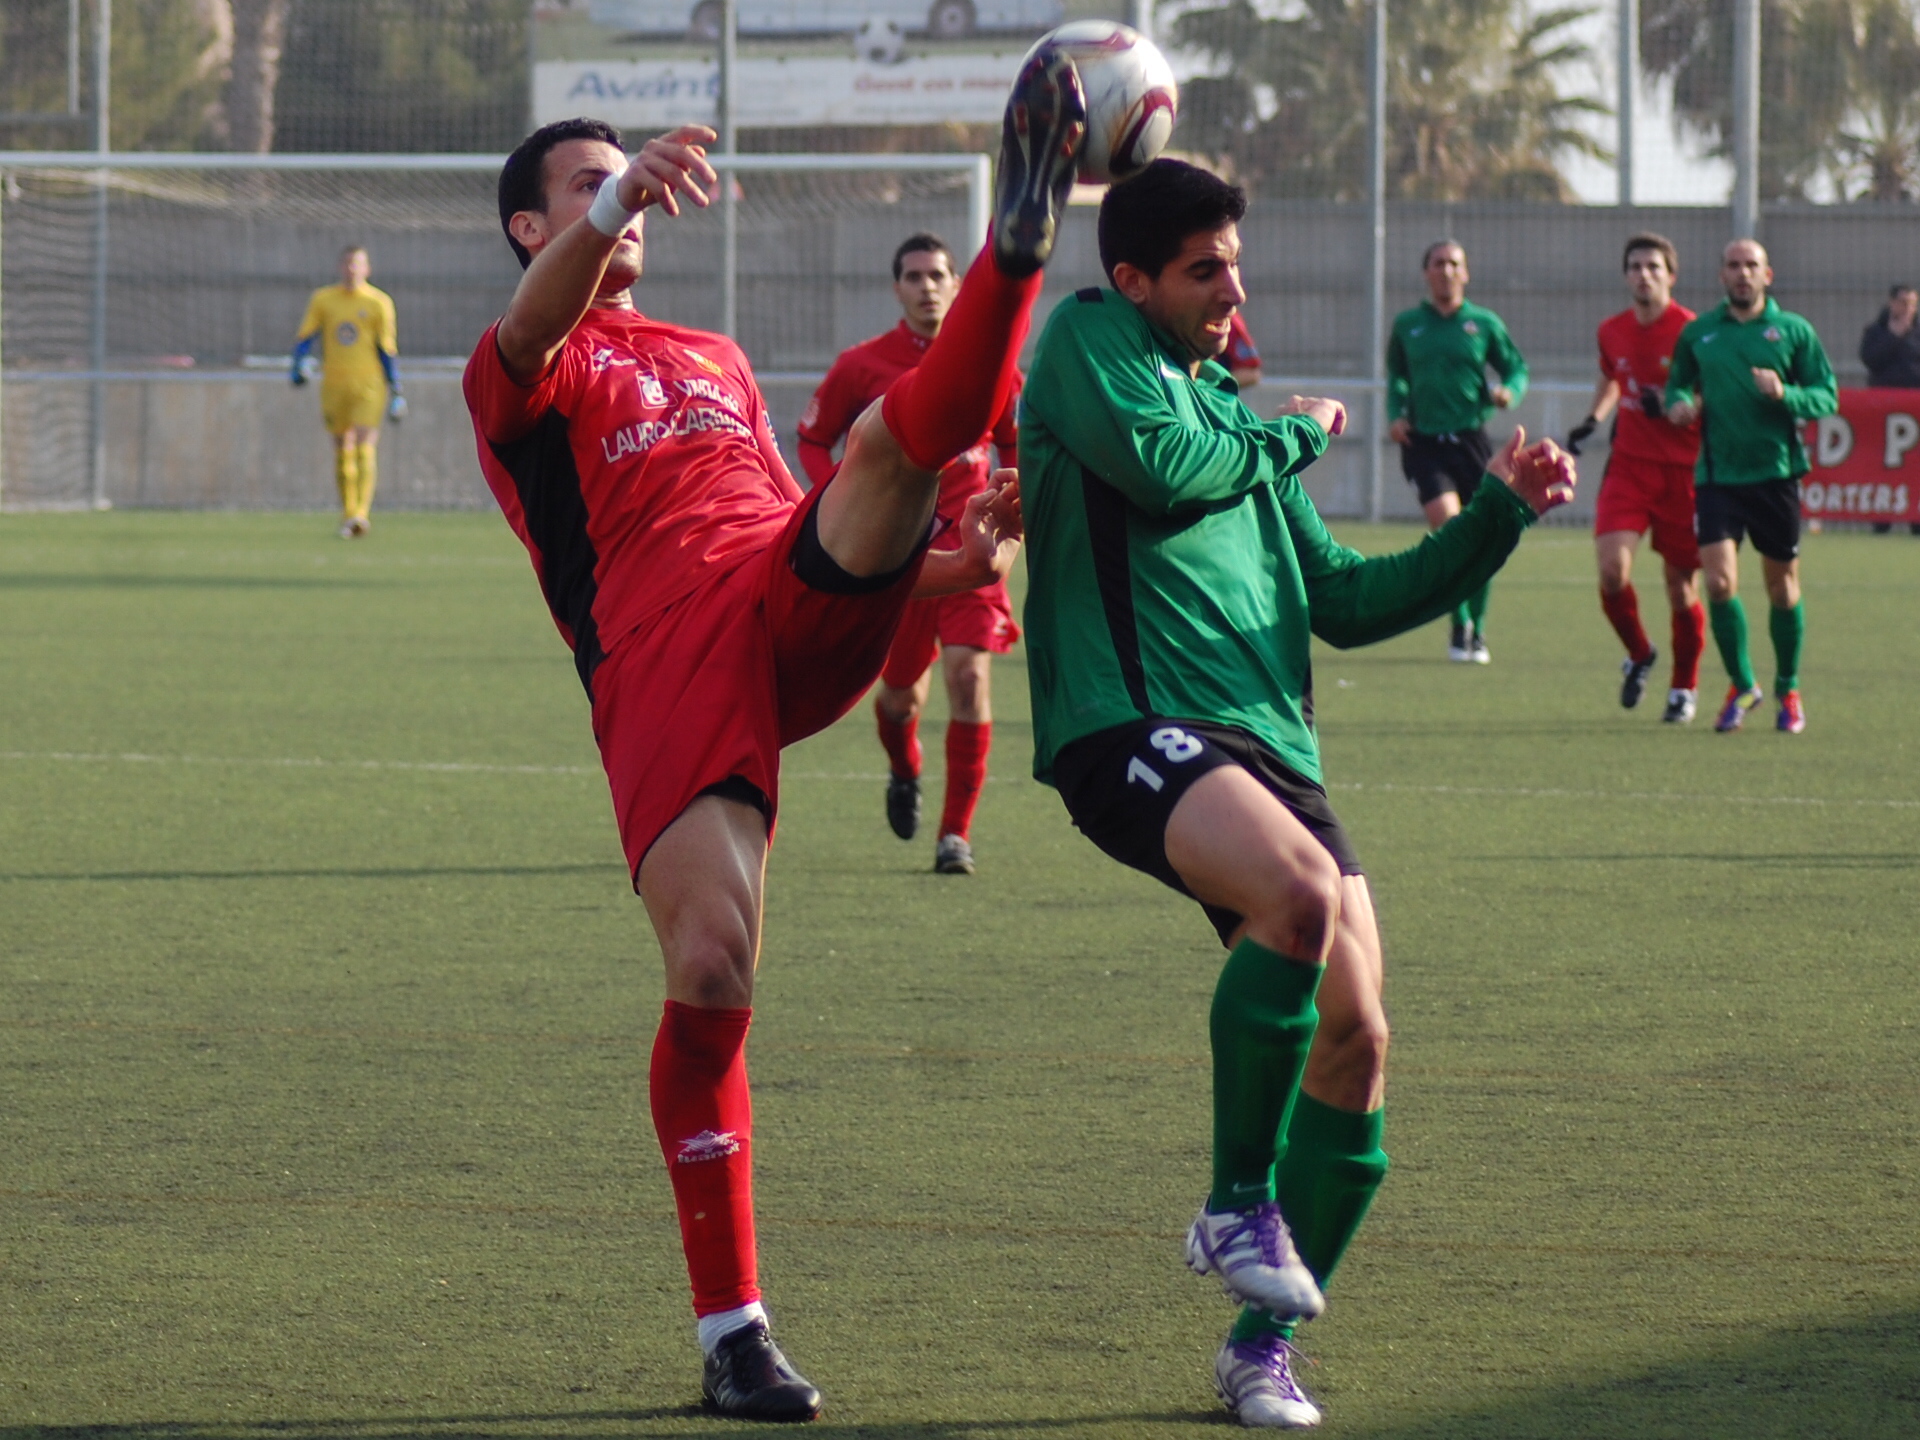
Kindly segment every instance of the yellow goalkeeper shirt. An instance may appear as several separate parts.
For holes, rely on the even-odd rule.
[[[323,369],[322,391],[340,391],[384,388],[387,377],[379,355],[397,356],[397,333],[394,307],[390,295],[368,284],[351,291],[339,284],[314,291],[295,337],[296,343],[318,333],[321,337],[320,358]]]

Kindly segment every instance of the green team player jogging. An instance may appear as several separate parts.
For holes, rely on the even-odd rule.
[[[1464,299],[1469,277],[1465,250],[1451,239],[1430,244],[1423,257],[1422,272],[1430,298],[1395,318],[1387,353],[1389,436],[1401,447],[1403,473],[1416,490],[1431,529],[1440,527],[1471,500],[1494,447],[1484,425],[1495,409],[1517,405],[1528,385],[1528,367],[1497,314]],[[1456,607],[1450,632],[1449,658],[1457,662],[1490,663],[1485,629],[1488,589],[1483,587]],[[1488,384],[1489,369],[1499,377],[1499,384]]]
[[[1806,727],[1797,678],[1806,624],[1798,570],[1801,507],[1797,480],[1810,469],[1800,434],[1801,423],[1836,412],[1836,380],[1818,336],[1805,318],[1784,310],[1767,294],[1773,278],[1765,248],[1750,238],[1727,245],[1720,274],[1728,300],[1688,324],[1677,339],[1665,395],[1665,414],[1681,426],[1700,416],[1702,441],[1695,472],[1696,528],[1708,593],[1710,625],[1731,682],[1715,728],[1723,733],[1739,730],[1747,712],[1764,700],[1749,658],[1746,613],[1737,592],[1739,542],[1749,536],[1760,555],[1770,604],[1769,628],[1776,659],[1777,730],[1797,735]]]
[[[1434,619],[1496,572],[1536,514],[1571,497],[1573,463],[1548,441],[1522,452],[1518,435],[1489,463],[1495,476],[1455,520],[1403,553],[1369,560],[1333,541],[1297,478],[1345,424],[1338,402],[1294,397],[1281,418],[1263,423],[1242,401],[1220,357],[1243,294],[1237,272],[1244,193],[1201,168],[1164,158],[1108,192],[1099,214],[1099,253],[1113,288],[1082,290],[1056,308],[1040,340],[1021,406],[1019,443],[1030,584],[1025,612],[1038,778],[1057,787],[1075,824],[1106,853],[1199,901],[1230,951],[1211,1006],[1214,1120],[1211,1194],[1188,1234],[1186,1260],[1245,1306],[1215,1360],[1216,1389],[1244,1425],[1305,1427],[1321,1417],[1290,1371],[1292,1331],[1323,1308],[1322,1290],[1362,1220],[1389,1164],[1381,1146],[1387,1023],[1381,1003],[1382,954],[1364,871],[1326,796],[1312,716],[1310,632],[1342,647],[1378,640]]]

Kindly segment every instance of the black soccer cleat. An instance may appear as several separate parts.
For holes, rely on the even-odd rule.
[[[1640,660],[1625,659],[1621,666],[1623,678],[1619,699],[1622,707],[1628,709],[1636,708],[1644,693],[1646,685],[1658,659],[1658,649],[1650,648],[1645,658]]]
[[[1088,112],[1083,86],[1070,56],[1045,41],[1037,47],[1016,78],[1004,113],[1002,146],[997,177],[992,242],[994,258],[1002,273],[1016,279],[1032,275],[1048,262],[1085,142]]]
[[[820,1391],[796,1372],[772,1340],[764,1321],[755,1320],[723,1337],[705,1362],[701,1397],[705,1408],[728,1418],[780,1422],[808,1422],[820,1417],[822,1402]]]
[[[913,840],[918,828],[922,808],[920,783],[918,779],[890,775],[886,798],[886,812],[889,825],[899,839]]]

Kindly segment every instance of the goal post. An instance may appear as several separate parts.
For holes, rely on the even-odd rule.
[[[383,435],[381,499],[400,508],[487,506],[458,385],[460,366],[478,335],[502,311],[520,274],[499,231],[495,185],[504,155],[270,155],[0,151],[0,504],[11,509],[143,505],[218,508],[322,508],[330,503],[330,462],[313,392],[289,387],[283,360],[310,291],[335,281],[340,249],[364,243],[373,255],[373,283],[395,296],[410,417]],[[736,188],[738,333],[785,433],[833,356],[898,319],[886,278],[894,245],[916,230],[945,234],[965,253],[984,241],[990,216],[990,158],[972,154],[716,154],[709,158]],[[721,329],[724,282],[718,215],[691,208],[647,226],[647,269],[636,294],[646,313],[699,329]]]

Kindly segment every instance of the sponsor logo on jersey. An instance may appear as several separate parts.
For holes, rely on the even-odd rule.
[[[688,348],[685,352],[695,363],[715,376],[724,377],[726,373],[723,367],[708,357]]]
[[[350,346],[356,342],[360,333],[359,329],[352,321],[343,321],[336,327],[335,336],[336,343],[341,346]]]
[[[694,377],[676,381],[676,388],[685,396],[696,399],[702,399],[719,404],[738,415],[741,409],[738,399],[729,391],[704,378]]]
[[[1416,338],[1423,334],[1425,327],[1422,325],[1410,329],[1408,333],[1411,338]]]
[[[643,404],[653,408],[665,408],[670,402],[670,397],[657,376],[650,371],[639,371],[636,377]]]
[[[662,419],[641,421],[621,428],[602,438],[603,457],[610,465],[630,455],[644,455],[660,442],[672,437],[711,432],[729,433],[753,442],[753,432],[741,419],[725,411],[701,406],[690,406]]]
[[[707,1162],[731,1156],[739,1151],[741,1146],[736,1132],[704,1130],[695,1136],[680,1141],[676,1162],[682,1164]]]
[[[1713,342],[1717,337],[1717,332],[1707,334],[1701,337],[1699,343],[1704,346]]]
[[[610,367],[634,366],[637,362],[633,357],[617,353],[611,346],[601,348],[593,354],[591,363],[594,373],[599,373]]]

